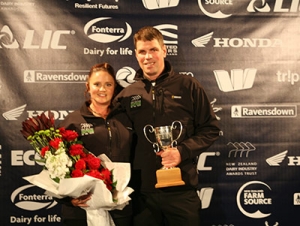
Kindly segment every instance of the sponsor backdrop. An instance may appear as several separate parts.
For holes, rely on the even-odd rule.
[[[199,173],[199,197],[202,201],[202,217],[201,226],[287,226],[298,225],[298,214],[300,210],[300,177],[299,130],[300,122],[297,114],[299,103],[300,56],[299,37],[300,33],[299,0],[112,0],[0,0],[0,7],[0,137],[0,225],[61,225],[60,206],[42,190],[29,184],[22,177],[40,172],[43,167],[34,161],[35,153],[20,133],[21,121],[51,109],[59,123],[67,114],[80,107],[84,99],[84,83],[90,67],[96,63],[107,61],[114,66],[120,83],[124,86],[131,84],[137,66],[132,39],[134,33],[142,26],[153,25],[163,33],[168,52],[167,58],[179,73],[193,76],[204,85],[222,128],[223,136],[208,150],[200,155],[197,166]]]

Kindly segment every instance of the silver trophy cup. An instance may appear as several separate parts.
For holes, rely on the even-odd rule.
[[[177,143],[177,141],[181,135],[182,131],[182,123],[179,121],[175,121],[170,125],[172,126],[165,126],[155,127],[155,128],[151,125],[149,125],[149,124],[144,127],[144,134],[146,138],[149,142],[153,144],[153,147],[155,152],[159,152],[161,149],[163,150],[169,147],[174,147]],[[147,133],[147,127],[149,133],[154,133],[155,135],[156,141],[154,142],[149,139]],[[173,135],[173,130],[177,129],[176,123],[179,124],[179,133],[178,135],[174,140]]]
[[[155,128],[151,125],[147,124],[144,128],[144,134],[146,138],[149,142],[153,144],[154,152],[156,153],[169,147],[173,147],[178,144],[177,143],[178,138],[181,136],[182,130],[182,123],[179,121],[174,121],[171,126],[165,126],[155,127]],[[163,166],[162,168],[156,171],[156,175],[157,181],[155,188],[159,188],[184,185],[186,183],[182,180],[181,176],[181,172],[180,168],[176,167],[166,168]],[[173,130],[177,129],[176,123],[177,124],[179,124],[179,133],[178,135],[174,140],[173,135]],[[148,137],[147,132],[156,134],[155,135],[156,142],[151,141]]]

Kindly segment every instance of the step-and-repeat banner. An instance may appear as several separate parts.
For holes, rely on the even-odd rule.
[[[119,82],[124,86],[130,85],[138,65],[135,58],[132,36],[139,28],[146,25],[154,26],[162,32],[167,48],[167,57],[178,73],[193,76],[203,84],[220,123],[223,135],[211,148],[199,156],[197,168],[199,173],[199,197],[202,201],[202,226],[290,226],[299,224],[300,200],[300,121],[298,117],[300,68],[300,33],[299,0],[50,0],[0,0],[0,200],[0,225],[61,225],[60,206],[42,190],[28,183],[22,177],[38,173],[43,167],[34,161],[35,154],[28,142],[20,135],[21,121],[49,110],[53,112],[57,122],[63,120],[67,114],[80,107],[84,99],[85,81],[90,67],[96,63],[108,62],[114,66]]]

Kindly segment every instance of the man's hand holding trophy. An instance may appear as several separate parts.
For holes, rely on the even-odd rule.
[[[157,188],[174,186],[185,185],[184,181],[182,181],[180,168],[176,167],[181,161],[181,157],[179,151],[175,146],[177,145],[177,141],[180,136],[182,132],[182,123],[179,121],[174,121],[171,126],[166,126],[154,127],[148,124],[144,128],[144,134],[146,138],[149,142],[153,144],[154,152],[158,155],[162,157],[162,163],[163,167],[156,171],[157,183],[155,186]],[[179,129],[179,133],[176,139],[173,139],[173,131],[177,128],[176,124],[179,124],[180,128]],[[155,134],[156,142],[151,141],[148,137],[147,132]]]

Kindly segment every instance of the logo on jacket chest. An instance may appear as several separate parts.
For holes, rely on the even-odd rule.
[[[142,96],[140,95],[133,95],[135,96],[131,96],[130,99],[130,108],[132,109],[141,107],[142,103]]]
[[[92,134],[94,134],[94,129],[92,124],[90,123],[82,123],[80,124],[81,130],[81,134],[82,136]]]

